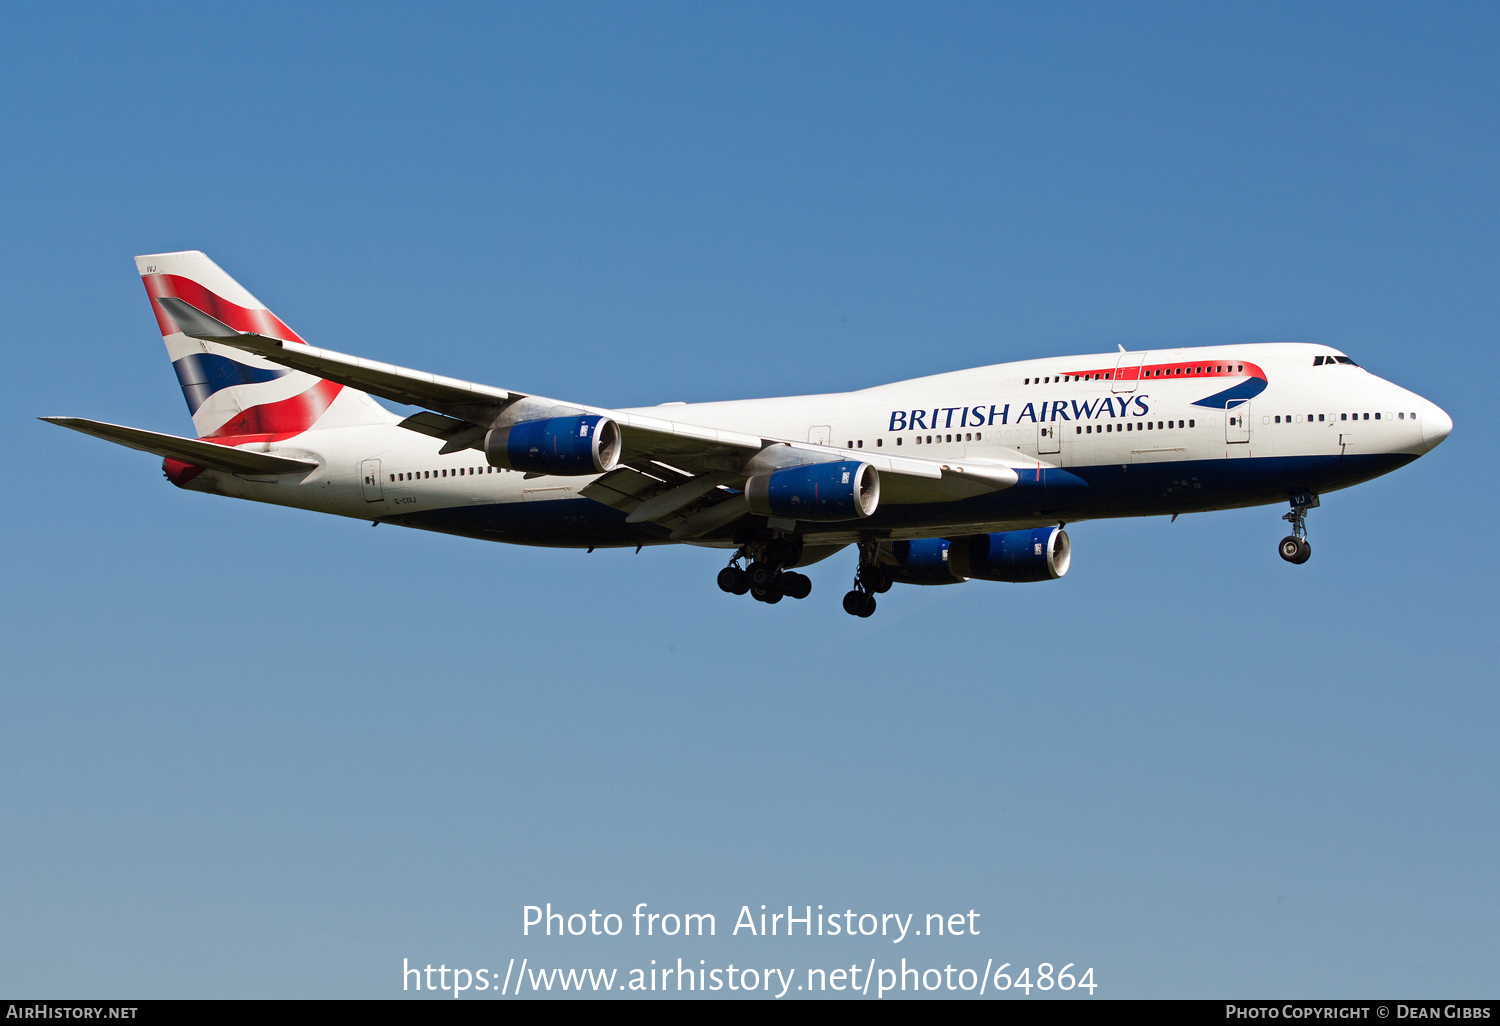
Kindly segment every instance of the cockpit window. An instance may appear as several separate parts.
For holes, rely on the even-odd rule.
[[[1326,365],[1331,366],[1339,364],[1357,367],[1360,366],[1355,361],[1348,357],[1344,356],[1320,356],[1314,358],[1314,366],[1322,366]]]
[[[1346,356],[1337,356],[1336,359],[1338,363],[1351,366],[1360,366],[1353,360]]]

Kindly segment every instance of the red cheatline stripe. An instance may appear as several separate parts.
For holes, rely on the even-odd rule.
[[[1062,378],[1076,378],[1108,380],[1130,380],[1201,377],[1248,377],[1265,379],[1266,375],[1260,367],[1252,363],[1236,360],[1232,363],[1189,361],[1148,365],[1144,367],[1126,367],[1064,372],[1060,375],[1054,375],[1051,383],[1056,384]]]
[[[174,297],[182,300],[242,332],[251,332],[273,338],[305,344],[303,340],[268,310],[244,308],[220,297],[197,282],[181,276],[168,274],[144,275],[142,281],[150,298]],[[168,319],[158,303],[152,302],[152,308],[164,337],[178,332],[178,328]]]

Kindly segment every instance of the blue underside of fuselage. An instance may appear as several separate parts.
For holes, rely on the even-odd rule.
[[[1253,458],[1079,467],[1023,472],[1017,486],[963,500],[929,504],[881,505],[875,515],[857,522],[858,531],[876,535],[898,529],[1019,521],[1058,522],[1196,512],[1283,502],[1300,491],[1323,493],[1369,480],[1401,467],[1415,458],[1409,454]],[[384,522],[480,539],[552,547],[605,547],[668,543],[668,530],[653,524],[626,524],[625,513],[586,498],[564,500],[468,505],[383,517]],[[801,524],[808,539],[823,530],[845,534],[854,523]],[[699,540],[729,539],[759,518],[752,518]]]

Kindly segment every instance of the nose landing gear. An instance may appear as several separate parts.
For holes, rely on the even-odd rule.
[[[1292,509],[1281,517],[1292,525],[1293,533],[1282,539],[1278,546],[1279,556],[1292,564],[1301,564],[1307,562],[1311,554],[1311,548],[1306,536],[1306,511],[1321,504],[1316,494],[1308,492],[1294,495],[1291,499]]]

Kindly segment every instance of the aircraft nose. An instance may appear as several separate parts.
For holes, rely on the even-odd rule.
[[[1447,413],[1435,404],[1424,400],[1421,425],[1425,449],[1429,451],[1446,439],[1451,432],[1453,425],[1451,418]]]

